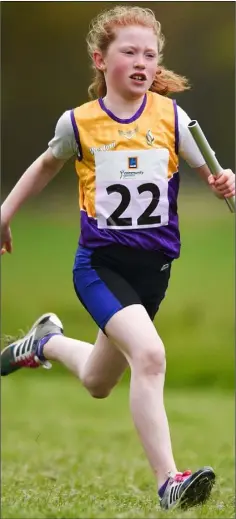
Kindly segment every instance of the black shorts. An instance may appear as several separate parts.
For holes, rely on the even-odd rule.
[[[142,304],[153,321],[167,289],[171,270],[171,259],[161,252],[157,251],[150,251],[134,249],[118,244],[91,249],[79,246],[76,256],[73,272],[74,287],[78,298],[100,328],[104,331],[106,324],[113,315],[122,308],[135,304]]]

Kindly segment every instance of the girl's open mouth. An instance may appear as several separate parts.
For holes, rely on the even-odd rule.
[[[146,75],[141,73],[136,73],[134,74],[133,74],[129,77],[133,80],[141,83],[145,81],[146,79]]]

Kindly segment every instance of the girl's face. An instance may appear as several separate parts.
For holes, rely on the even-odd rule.
[[[104,57],[100,56],[102,60],[102,67],[104,71],[107,87],[107,92],[112,91],[119,94],[126,99],[134,99],[143,96],[150,87],[156,74],[158,57],[157,44],[157,38],[152,29],[146,27],[133,25],[116,29],[116,37],[109,47]]]

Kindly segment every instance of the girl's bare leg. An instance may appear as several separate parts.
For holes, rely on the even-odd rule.
[[[83,384],[94,397],[101,398],[108,396],[111,390],[117,383],[126,368],[128,364],[126,358],[106,336],[100,329],[94,345],[81,341],[58,335],[51,337],[44,347],[43,353],[46,359],[59,361],[79,378]]]
[[[131,369],[130,396],[130,403],[133,419],[146,454],[156,477],[159,487],[166,481],[169,471],[177,472],[172,450],[169,427],[164,405],[164,399],[163,394],[166,364],[164,346],[155,328],[146,311],[142,305],[133,305],[119,311],[111,318],[106,326],[106,335],[100,330],[94,346],[84,342],[60,336],[52,336],[44,347],[44,354],[47,359],[61,362],[80,379],[83,384],[94,397],[101,398],[108,396],[111,390],[115,386],[128,364]]]
[[[140,438],[147,456],[158,482],[158,488],[166,481],[169,471],[177,472],[172,450],[169,427],[164,404],[163,390],[164,386],[166,364],[164,346],[152,322],[143,306],[139,305],[132,305],[118,312],[111,318],[106,327],[106,332],[111,341],[115,343],[126,358],[131,368],[130,401],[132,416]]]

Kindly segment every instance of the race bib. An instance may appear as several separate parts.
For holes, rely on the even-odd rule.
[[[168,224],[169,207],[168,194],[168,171],[169,153],[167,149],[152,149],[150,150],[127,150],[106,152],[106,151],[95,152],[96,195],[95,200],[95,206],[98,228],[126,229],[133,229],[163,226]]]

